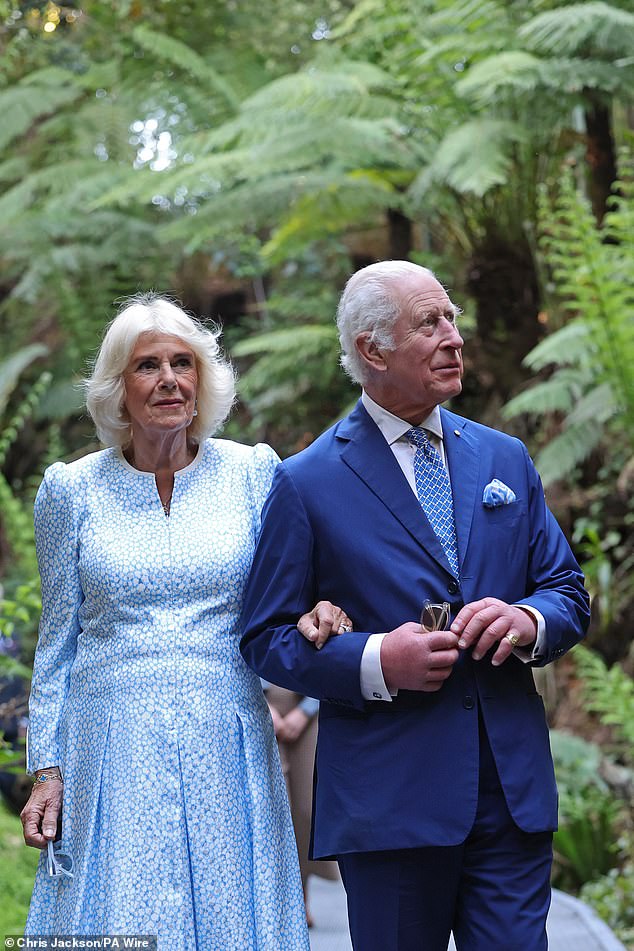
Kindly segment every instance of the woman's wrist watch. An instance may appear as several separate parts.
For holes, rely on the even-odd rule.
[[[35,777],[35,784],[42,784],[54,780],[64,783],[59,767],[50,767],[36,772]]]

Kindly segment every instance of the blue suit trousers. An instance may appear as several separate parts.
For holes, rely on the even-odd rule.
[[[552,833],[523,833],[510,817],[483,723],[480,719],[480,766],[477,815],[469,835],[461,845],[341,854],[338,859],[347,895],[350,928],[354,951],[446,951],[452,930],[458,951],[547,951],[545,924],[551,896]]]

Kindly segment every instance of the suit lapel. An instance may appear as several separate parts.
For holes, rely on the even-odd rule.
[[[451,481],[455,523],[461,569],[465,561],[477,497],[477,489],[479,482],[480,455],[478,442],[468,425],[468,421],[445,410],[441,410],[444,445],[449,473]]]
[[[391,513],[426,552],[447,569],[449,568],[445,553],[439,540],[432,528],[383,435],[359,401],[353,412],[340,425],[337,431],[337,438],[341,446],[341,458],[381,501]]]

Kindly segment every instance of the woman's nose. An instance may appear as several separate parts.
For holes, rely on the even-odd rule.
[[[172,389],[176,384],[176,377],[170,362],[165,362],[160,365],[159,374],[159,384]]]

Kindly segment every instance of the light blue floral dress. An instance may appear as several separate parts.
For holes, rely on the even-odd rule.
[[[99,934],[158,934],[160,951],[303,951],[309,949],[294,837],[271,723],[258,677],[244,663],[239,652],[239,615],[260,522],[260,514],[278,459],[268,446],[249,447],[212,438],[200,446],[196,459],[176,475],[169,517],[163,511],[153,475],[133,469],[116,448],[94,453],[68,465],[57,463],[47,470],[36,501],[36,536],[43,591],[43,611],[32,686],[28,751],[29,771],[59,763],[65,779],[61,848],[73,856],[75,878],[48,878],[43,855],[38,868],[26,933]]]

